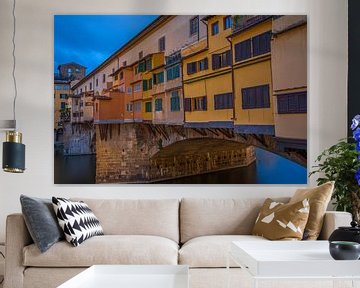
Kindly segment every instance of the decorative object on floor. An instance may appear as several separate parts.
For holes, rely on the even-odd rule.
[[[309,207],[310,209],[308,198],[295,203],[290,203],[286,204],[273,201],[272,199],[268,198],[265,201],[260,211],[252,232],[253,235],[261,236],[271,240],[301,240],[303,236],[305,228],[309,215]]]
[[[56,243],[62,239],[64,239],[64,234],[58,223],[53,207],[51,199],[43,199],[25,196],[26,195],[20,195],[20,200],[22,211],[26,225],[33,240],[39,249],[41,253],[46,251]]]
[[[88,205],[83,202],[75,202],[64,198],[60,198],[52,197],[52,201],[56,216],[60,225],[64,232],[67,241],[75,246],[78,246],[86,240],[94,236],[104,235],[103,230],[98,219],[96,217]]]
[[[321,231],[323,223],[323,219],[332,195],[334,187],[334,181],[330,181],[321,185],[317,187],[312,188],[298,189],[288,203],[293,203],[307,199],[309,200],[310,209],[309,216],[305,229],[303,240],[316,240],[318,237]]]
[[[16,29],[16,17],[15,12],[16,4],[16,0],[13,0],[13,7],[12,11],[13,21],[13,32],[12,39],[13,49],[12,53],[13,59],[13,66],[12,73],[14,88],[13,111],[13,120],[8,120],[2,121],[2,129],[11,130],[6,132],[6,140],[3,144],[3,160],[2,167],[5,172],[18,173],[23,173],[25,169],[25,146],[22,142],[22,134],[16,130],[16,111],[17,89],[17,84],[15,75],[16,63],[15,49],[16,47],[15,43]]]
[[[339,227],[335,230],[333,232],[330,236],[329,239],[330,243],[332,241],[345,241],[356,242],[360,244],[360,225],[355,221],[350,222],[350,227]]]
[[[352,213],[354,220],[359,223],[360,219],[360,153],[360,129],[359,125],[360,121],[360,115],[356,115],[353,119],[351,127],[353,131],[353,139],[343,139],[338,143],[323,151],[316,159],[317,165],[313,166],[313,170],[308,176],[319,173],[319,178],[316,180],[319,185],[323,184],[329,181],[335,181],[334,188],[334,192],[332,196],[333,203],[337,211],[347,211]],[[354,139],[357,143],[352,143]]]
[[[340,241],[331,241],[329,244],[329,250],[332,257],[336,260],[358,260],[360,256],[360,244],[356,242]]]

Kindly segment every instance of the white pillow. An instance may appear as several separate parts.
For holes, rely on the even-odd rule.
[[[104,235],[103,230],[101,226],[99,221],[90,208],[83,202],[77,202],[69,200],[64,198],[52,197],[52,201],[54,209],[58,222],[60,226],[64,232],[66,240],[74,246],[78,246],[86,240],[94,236]]]

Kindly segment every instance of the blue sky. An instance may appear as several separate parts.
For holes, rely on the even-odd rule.
[[[156,15],[54,15],[54,68],[56,71],[59,64],[70,62],[75,62],[87,67],[87,74],[91,71],[134,36],[155,19],[159,16]]]

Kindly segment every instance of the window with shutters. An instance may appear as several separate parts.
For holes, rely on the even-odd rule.
[[[184,98],[184,110],[185,112],[189,112],[192,111],[192,104],[191,106],[192,99],[190,98]]]
[[[171,111],[180,111],[180,101],[179,92],[177,89],[176,91],[172,91],[170,101],[171,107]]]
[[[92,90],[92,83],[90,81],[89,85],[89,89]]]
[[[160,84],[164,82],[164,73],[163,71],[155,74],[153,74],[153,84],[155,85]]]
[[[198,65],[199,71],[207,70],[208,68],[208,59],[207,57],[203,59],[199,61],[198,60]]]
[[[140,61],[138,65],[138,72],[144,72],[146,69],[146,65],[145,61]]]
[[[167,73],[167,80],[172,80],[177,78],[180,77],[180,64],[173,66],[166,69]]]
[[[123,61],[123,66],[126,66],[127,65],[127,61]]]
[[[142,81],[143,83],[143,91],[147,91],[148,89],[148,80],[144,80]]]
[[[106,79],[106,74],[103,74],[103,77],[102,82],[105,83]]]
[[[134,112],[141,112],[141,102],[135,102],[133,105]]]
[[[212,69],[215,70],[219,69],[224,67],[231,66],[231,50],[226,50],[228,51],[218,54],[213,54],[212,57]]]
[[[134,84],[134,89],[133,90],[134,92],[138,92],[141,91],[141,83],[138,83]]]
[[[207,97],[205,96],[201,96],[203,97],[199,97],[193,98],[193,110],[196,111],[206,111],[207,109]]]
[[[216,22],[211,25],[211,31],[213,36],[218,34],[219,32],[219,23],[218,21]]]
[[[159,46],[159,50],[160,52],[165,51],[165,46],[166,48],[165,43],[165,36],[161,37],[158,41]]]
[[[126,105],[126,111],[128,112],[132,112],[133,110],[133,104],[129,103],[127,104]]]
[[[152,89],[152,79],[145,79],[145,81],[144,79],[142,83],[143,83],[142,87],[143,85],[143,91],[147,91]]]
[[[160,97],[159,99],[155,99],[155,111],[160,112],[158,111],[162,111],[162,100]]]
[[[187,66],[187,73],[188,75],[193,74],[197,72],[197,62],[190,62],[192,63],[188,63]]]
[[[98,78],[96,78],[96,87],[98,87]]]
[[[149,59],[146,59],[145,63],[146,69],[146,71],[148,71],[152,69],[152,63],[151,58],[147,58]]]
[[[139,54],[139,59],[142,59],[143,57],[143,51],[140,51]]]
[[[225,93],[221,94],[218,94],[214,95],[214,108],[215,110],[228,109],[232,109],[233,107],[233,94],[231,93]]]
[[[267,108],[270,108],[270,100],[269,89],[269,85],[263,85],[259,86],[244,88],[241,90],[242,96],[242,108],[245,109]]]
[[[152,103],[150,100],[149,102],[145,102],[145,112],[152,112]]]
[[[235,62],[243,61],[244,60],[257,56],[268,53],[271,51],[271,31],[269,31],[251,38],[241,42],[237,43],[234,45],[235,55]]]
[[[243,41],[234,45],[235,55],[235,62],[246,60],[246,59],[251,58],[251,39],[249,39],[244,41]]]
[[[278,113],[281,114],[303,113],[307,113],[307,92],[296,92],[298,93],[293,93],[278,95],[277,98]]]
[[[224,20],[224,30],[228,29],[232,27],[232,16],[225,16],[223,22]]]
[[[190,20],[190,36],[191,36],[198,33],[199,29],[199,16],[197,16],[191,19]]]
[[[121,81],[124,77],[124,74],[122,70],[119,75],[120,75],[120,79]]]
[[[271,43],[271,31],[269,31],[254,37],[252,39],[253,53],[253,57],[264,54],[270,52],[271,48],[270,49]]]

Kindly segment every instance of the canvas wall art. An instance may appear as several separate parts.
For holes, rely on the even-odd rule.
[[[150,183],[155,184],[307,184],[307,15],[58,15],[54,15],[54,184]]]

